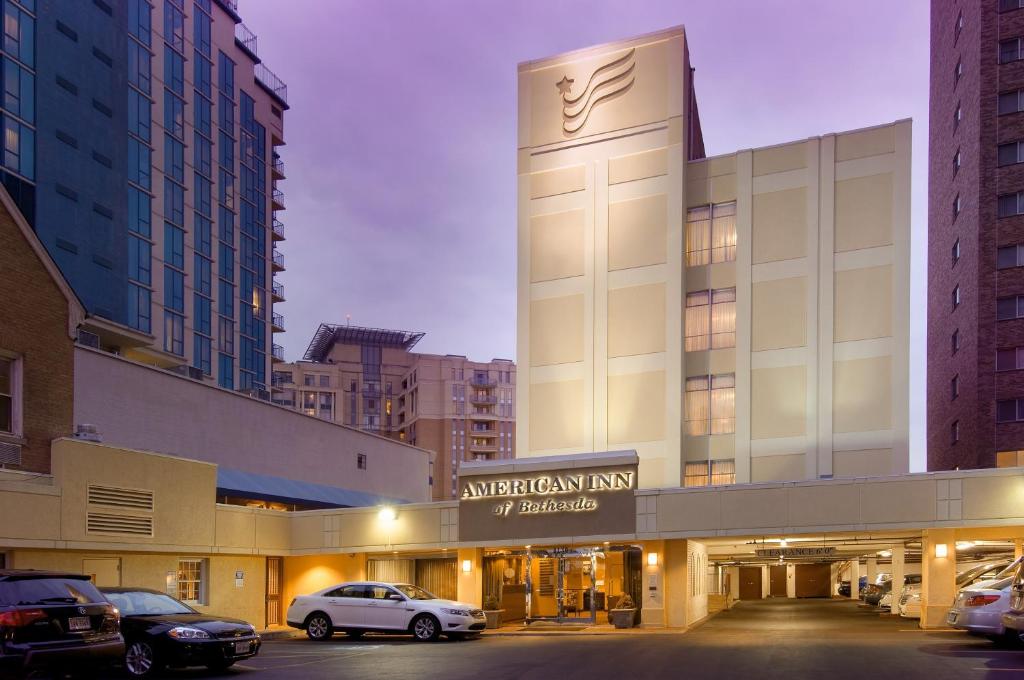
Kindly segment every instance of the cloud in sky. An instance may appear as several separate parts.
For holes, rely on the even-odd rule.
[[[911,382],[912,469],[924,469],[928,66],[929,14],[925,0],[838,3],[815,0],[677,0],[623,3],[588,0],[455,1],[240,0],[240,12],[247,26],[258,34],[260,58],[288,84],[291,110],[286,113],[283,157],[287,169],[284,255],[289,269],[280,276],[289,300],[275,309],[285,314],[288,332],[278,338],[290,360],[300,357],[319,322],[343,322],[349,314],[353,324],[425,331],[419,350],[463,354],[475,359],[515,356],[516,66],[520,62],[682,24],[686,26],[707,153],[713,155],[909,118],[914,118]]]

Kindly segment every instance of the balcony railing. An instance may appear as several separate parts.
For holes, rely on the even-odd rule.
[[[284,361],[284,350],[283,346],[276,344],[272,344],[272,354],[273,358],[280,361]]]
[[[497,397],[494,395],[479,395],[471,394],[468,400],[472,403],[483,404],[493,404],[497,403]]]
[[[272,262],[275,268],[281,270],[285,269],[284,257],[281,252],[274,249],[272,255]]]
[[[276,313],[272,313],[272,326],[281,330],[284,331],[285,327],[284,322],[283,315]]]
[[[285,176],[284,163],[280,156],[275,155],[273,158],[272,167],[273,171],[277,174],[283,177]]]
[[[285,299],[284,290],[283,284],[279,282],[275,281],[272,286],[272,295],[282,301]]]
[[[240,23],[235,25],[235,39],[248,51],[253,55],[257,55],[257,36],[243,24]]]
[[[255,78],[285,104],[287,105],[287,86],[281,79],[262,63],[254,65]]]
[[[283,209],[285,205],[284,200],[284,196],[283,192],[279,189],[274,188],[272,195],[272,202],[276,204],[281,207],[276,209]]]
[[[285,239],[284,226],[280,220],[274,219],[272,224],[272,228],[273,234],[281,240]]]
[[[488,377],[479,376],[475,376],[470,381],[471,385],[481,387],[494,387],[497,385],[497,381],[492,379]]]

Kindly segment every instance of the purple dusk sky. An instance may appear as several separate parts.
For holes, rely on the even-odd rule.
[[[289,360],[299,359],[320,321],[374,326],[427,332],[420,351],[465,354],[472,359],[515,358],[516,67],[519,62],[684,24],[687,32],[707,153],[713,155],[909,118],[914,118],[911,357],[911,470],[924,470],[929,9],[926,0],[859,0],[850,4],[817,0],[671,0],[655,2],[585,0],[455,1],[241,0],[239,13],[258,37],[262,60],[289,85],[283,157],[287,172],[284,252],[288,270],[281,275],[288,301],[275,307],[285,315],[288,332],[278,338]]]

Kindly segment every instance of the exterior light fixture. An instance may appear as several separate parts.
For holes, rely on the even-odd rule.
[[[467,574],[472,572],[472,560],[468,559],[462,560],[462,571]]]
[[[892,555],[892,551],[890,550],[882,550],[877,553],[878,556],[885,558],[891,557]]]
[[[785,548],[787,547],[788,543],[787,539],[781,539],[780,543],[780,547]]]
[[[948,545],[944,543],[935,544],[934,553],[936,558],[946,558],[948,554]]]
[[[397,511],[393,507],[389,506],[382,506],[378,514],[379,519],[383,521],[388,522],[394,521],[397,517]]]
[[[658,566],[658,553],[654,552],[649,552],[647,555],[647,564],[650,566]]]

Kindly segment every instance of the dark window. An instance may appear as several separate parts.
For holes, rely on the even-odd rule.
[[[958,237],[954,243],[951,249],[952,264],[955,265],[960,258],[960,242]]]
[[[1017,215],[1022,213],[1021,199],[1021,193],[999,195],[997,207],[998,217],[1005,217]]]
[[[961,210],[961,200],[959,194],[957,194],[953,202],[952,207],[952,217],[955,221]]]
[[[1021,38],[1013,38],[999,42],[999,63],[1002,64],[1022,59]]]
[[[997,350],[996,365],[996,371],[1002,371],[1015,370],[1020,368],[1024,368],[1024,347]]]
[[[367,458],[366,454],[359,453],[361,454],[357,454],[357,469],[367,470]]]
[[[1022,110],[1021,103],[1021,90],[1015,90],[1010,92],[1001,93],[998,98],[998,115],[1013,113]]]
[[[1015,164],[1024,161],[1024,150],[1020,142],[1012,142],[998,145],[998,165],[1003,166]]]
[[[959,421],[955,421],[951,424],[950,433],[951,439],[951,443],[956,444],[959,440]]]
[[[1021,420],[1021,412],[1020,405],[1022,407],[1021,400],[1013,399],[1008,400],[997,400],[997,407],[996,418],[997,422],[1012,422]]]
[[[960,11],[957,18],[954,31],[954,44],[956,43],[963,28],[964,24],[964,20],[962,11]]]
[[[959,376],[955,375],[951,380],[950,386],[951,392],[951,399],[956,399],[959,394]]]
[[[951,295],[952,307],[954,310],[959,306],[960,302],[960,290],[958,284],[953,290]]]
[[[1015,10],[1021,8],[1024,4],[1024,0],[1000,0],[999,5],[999,11],[1003,12]]]
[[[1011,296],[997,299],[997,320],[1003,320],[1014,319],[1022,316],[1021,312],[1024,312],[1024,297],[1018,296]]]
[[[961,165],[961,153],[959,149],[958,149],[955,154],[953,158],[953,174],[956,175]]]
[[[954,87],[958,84],[961,77],[962,77],[963,71],[962,61],[958,61],[954,69]]]
[[[958,329],[952,333],[951,338],[951,354],[955,354],[959,351],[960,347],[960,340],[959,333]]]
[[[1020,245],[1011,245],[998,248],[997,253],[997,269],[1003,269],[1016,267],[1024,264],[1023,258],[1024,254],[1020,251],[1024,250]]]
[[[954,131],[958,128],[959,124],[962,119],[962,108],[960,103],[958,102],[956,107],[954,111],[954,118],[953,123]]]

